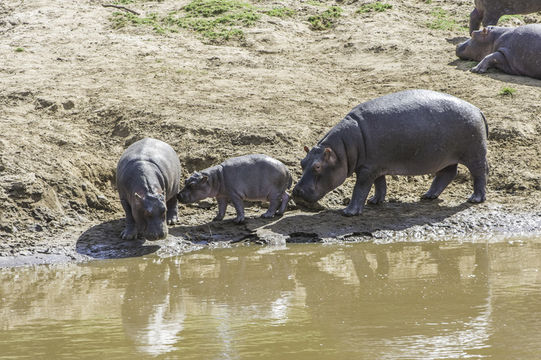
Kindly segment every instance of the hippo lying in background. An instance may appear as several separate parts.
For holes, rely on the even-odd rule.
[[[129,240],[137,238],[138,233],[149,240],[164,239],[168,235],[167,223],[172,224],[178,221],[177,197],[181,173],[181,166],[177,155],[173,148],[164,142],[150,138],[145,138],[134,143],[125,150],[118,162],[116,175],[118,191],[121,203],[126,215],[126,226],[121,235],[122,239]]]
[[[471,69],[473,72],[482,73],[486,72],[490,67],[495,67],[507,73],[515,75],[523,75],[541,79],[541,24],[531,24],[514,28],[498,27],[489,27],[482,30],[474,31],[471,38],[465,42],[458,45],[456,49],[456,55],[462,59],[468,59],[480,61],[478,65]]]
[[[218,214],[213,220],[223,220],[228,202],[232,201],[237,213],[234,223],[242,223],[244,219],[244,211],[243,200],[266,200],[270,202],[268,211],[261,216],[265,218],[270,218],[276,214],[280,215],[284,212],[290,197],[285,191],[292,185],[292,178],[286,166],[279,161],[266,155],[256,154],[237,157],[229,159],[220,164],[195,173],[185,181],[185,186],[178,194],[178,200],[182,203],[192,203],[210,197],[216,197],[218,204]]]
[[[541,0],[475,0],[475,9],[471,12],[469,28],[470,34],[475,30],[479,29],[481,23],[485,26],[496,25],[500,17],[503,15],[526,14],[541,11]]]
[[[358,105],[339,123],[333,128],[310,150],[306,147],[307,156],[301,161],[303,175],[293,190],[293,196],[313,203],[344,182],[347,177],[356,174],[356,181],[351,201],[342,214],[349,216],[360,214],[372,185],[375,184],[375,194],[368,202],[375,204],[382,202],[386,194],[386,184],[385,175],[416,175],[437,173],[430,188],[423,198],[436,199],[457,174],[457,164],[466,165],[473,177],[474,192],[469,201],[475,203],[484,202],[488,169],[486,154],[488,128],[484,116],[478,108],[460,99],[446,94],[425,90],[407,90],[378,98]]]

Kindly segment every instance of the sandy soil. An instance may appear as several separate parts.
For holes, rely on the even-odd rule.
[[[393,8],[381,13],[355,14],[362,1],[320,2],[287,1],[256,1],[258,7],[285,5],[297,11],[295,16],[284,19],[263,15],[256,25],[245,29],[246,40],[213,45],[188,30],[158,35],[150,26],[131,26],[113,30],[110,10],[97,1],[6,0],[0,4],[0,264],[142,255],[147,253],[174,254],[202,245],[220,246],[232,242],[252,242],[380,239],[387,242],[420,237],[475,237],[538,233],[541,229],[541,81],[492,71],[482,76],[467,71],[474,63],[457,60],[454,46],[467,38],[466,24],[473,1],[388,0]],[[284,162],[298,180],[304,145],[311,146],[356,104],[388,93],[411,88],[424,88],[445,92],[464,99],[481,108],[488,120],[490,174],[487,203],[469,207],[465,202],[471,191],[471,180],[465,168],[436,202],[419,201],[420,195],[429,187],[431,176],[389,178],[388,203],[369,207],[361,217],[345,218],[336,213],[350,197],[353,178],[323,199],[324,211],[310,213],[293,207],[283,218],[268,222],[256,217],[263,211],[258,203],[248,209],[248,222],[238,227],[227,221],[209,224],[216,211],[215,201],[180,208],[181,224],[171,227],[168,239],[157,242],[122,243],[118,237],[123,225],[123,214],[113,185],[115,164],[125,147],[145,135],[163,140],[175,147],[183,166],[183,176],[233,156],[251,153],[266,153]],[[333,5],[339,5],[344,11],[333,30],[312,31],[306,18]],[[178,9],[189,1],[137,2],[125,5],[144,14]],[[443,9],[459,24],[452,30],[429,29],[435,9]],[[506,22],[509,26],[541,21],[540,13]],[[516,89],[514,96],[498,95],[505,86]]]

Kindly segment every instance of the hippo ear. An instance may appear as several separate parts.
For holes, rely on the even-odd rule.
[[[304,146],[304,151],[307,153],[309,153],[310,150],[309,149],[307,146]]]
[[[331,148],[327,147],[324,150],[324,160],[326,161],[335,162],[336,160],[336,155]]]
[[[207,182],[208,181],[208,177],[207,175],[203,175],[200,181],[201,184],[203,184]]]

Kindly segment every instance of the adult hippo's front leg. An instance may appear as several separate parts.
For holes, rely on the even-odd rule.
[[[500,52],[495,52],[486,56],[478,65],[471,69],[472,72],[477,73],[485,73],[490,67],[495,67],[507,73],[512,74],[514,73],[510,67],[504,55]]]
[[[361,214],[364,207],[365,202],[376,177],[370,169],[364,167],[356,171],[356,182],[353,191],[352,197],[349,204],[342,212],[346,216],[353,216]]]

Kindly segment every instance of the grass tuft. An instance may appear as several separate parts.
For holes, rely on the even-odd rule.
[[[343,11],[340,7],[336,6],[332,6],[328,8],[328,9],[321,13],[316,15],[313,15],[308,18],[308,22],[310,23],[312,30],[324,30],[332,28],[335,26],[336,19],[340,17]]]
[[[378,1],[378,2],[364,4],[359,8],[356,11],[356,13],[381,12],[383,12],[387,10],[392,9],[392,5],[391,4],[383,3]]]
[[[515,89],[511,87],[504,87],[500,90],[499,95],[502,96],[514,96],[516,89]]]

